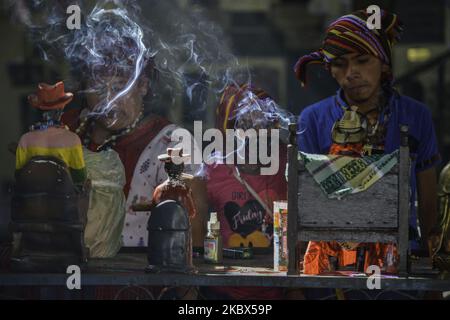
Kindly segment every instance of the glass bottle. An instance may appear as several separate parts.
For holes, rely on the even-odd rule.
[[[217,218],[217,212],[211,212],[210,220],[209,220],[207,225],[208,229],[207,235],[205,236],[204,243],[204,258],[205,262],[210,263],[221,263],[223,260],[223,249],[222,238],[220,230],[220,223]]]

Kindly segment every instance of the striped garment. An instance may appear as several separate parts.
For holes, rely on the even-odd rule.
[[[391,170],[398,163],[398,149],[392,153],[383,155],[379,154],[361,157],[354,157],[335,155],[307,154],[309,153],[299,152],[299,157],[305,162],[305,167],[319,185],[328,198],[341,198],[349,194],[353,194],[366,190]]]
[[[75,184],[82,184],[86,178],[86,171],[81,142],[78,136],[74,133],[61,127],[51,127],[47,129],[31,131],[23,135],[20,140],[16,152],[16,171],[21,169],[30,159],[36,156],[50,156],[55,157],[63,161],[67,166],[71,174],[73,180]]]
[[[351,14],[340,17],[329,26],[326,32],[326,36],[323,42],[322,48],[310,54],[301,57],[297,62],[294,68],[295,74],[303,87],[306,83],[306,67],[311,64],[325,64],[327,68],[332,60],[343,55],[353,53],[369,54],[379,58],[383,62],[388,65],[392,66],[391,62],[392,46],[400,40],[400,36],[403,30],[402,25],[397,16],[397,15],[381,10],[381,29],[368,29],[367,22],[369,15],[364,10],[360,10]],[[392,80],[392,74],[389,74],[389,80]]]

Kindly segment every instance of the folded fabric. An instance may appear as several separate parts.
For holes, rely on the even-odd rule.
[[[320,187],[330,199],[335,198],[341,198],[349,194],[353,194],[366,190],[390,171],[398,162],[399,151],[397,150],[392,153],[383,155],[379,154],[357,158],[347,156],[331,155],[310,154],[299,151],[299,159],[302,159],[308,172],[312,175],[313,179],[318,183]]]
[[[92,187],[91,186],[89,209],[87,215],[87,223],[84,237],[86,245],[89,249],[91,258],[103,258],[114,257],[122,246],[122,233],[125,217],[125,196],[123,190],[125,183],[125,170],[117,152],[111,149],[97,152],[93,152],[85,148],[83,152],[87,170],[88,177],[91,181]]]

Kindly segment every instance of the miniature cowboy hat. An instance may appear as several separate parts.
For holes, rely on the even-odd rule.
[[[180,163],[184,162],[190,159],[190,155],[188,154],[183,155],[183,153],[182,148],[167,148],[167,153],[158,156],[158,160],[168,162],[173,162],[177,164]]]
[[[64,93],[64,84],[62,81],[55,84],[56,85],[51,85],[44,83],[39,83],[38,90],[36,94],[32,94],[28,96],[28,100],[31,106],[43,110],[52,110],[63,109],[65,105],[69,103],[73,98],[73,93]]]

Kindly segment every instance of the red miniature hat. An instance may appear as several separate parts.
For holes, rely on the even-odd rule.
[[[39,83],[38,88],[37,94],[32,94],[28,96],[28,100],[31,106],[43,110],[52,110],[63,109],[65,105],[69,103],[73,98],[73,93],[64,93],[64,83],[61,81],[54,85],[50,85],[45,83]]]

